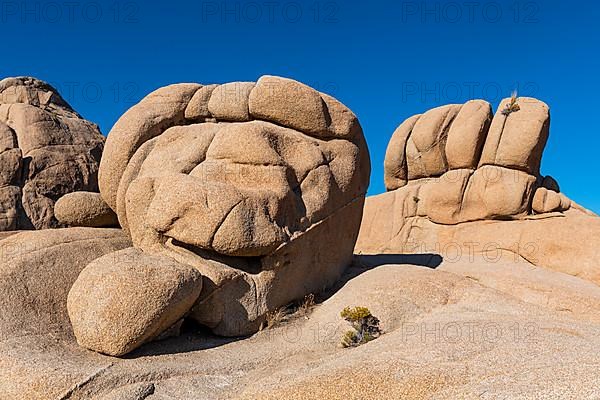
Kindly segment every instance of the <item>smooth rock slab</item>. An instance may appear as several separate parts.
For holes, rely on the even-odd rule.
[[[71,331],[66,308],[67,294],[82,269],[89,263],[99,257],[131,246],[131,240],[119,229],[67,228],[50,230],[21,232],[0,240],[0,307],[0,341],[18,332],[35,334],[53,331]]]

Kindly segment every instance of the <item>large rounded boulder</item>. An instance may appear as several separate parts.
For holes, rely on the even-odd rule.
[[[140,250],[138,264],[146,257],[166,257],[186,266],[196,268],[202,276],[202,291],[187,315],[221,335],[234,336],[255,333],[265,321],[268,313],[308,294],[318,292],[334,284],[351,261],[360,224],[370,171],[368,150],[358,119],[347,107],[331,97],[290,79],[266,76],[255,82],[237,82],[220,85],[178,84],[157,89],[124,114],[109,133],[99,171],[100,194],[117,215],[120,224],[131,236],[134,246]],[[88,318],[85,322],[88,336],[79,343],[100,343],[93,350],[111,353],[100,344],[121,340],[89,336],[110,332],[104,328],[119,320],[98,322]],[[82,273],[75,287],[109,287],[117,293],[120,289],[100,282],[84,282],[89,276]],[[84,301],[85,291],[80,290],[69,306],[74,310]],[[128,351],[145,340],[128,333]],[[109,268],[127,275],[129,266],[118,262]],[[103,270],[102,263],[115,263],[108,257],[95,262],[94,270]],[[81,325],[81,314],[71,313],[73,326]],[[121,276],[114,286],[129,280]],[[152,323],[153,335],[160,333]]]

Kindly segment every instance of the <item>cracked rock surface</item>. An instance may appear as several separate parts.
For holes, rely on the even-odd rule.
[[[150,94],[124,114],[109,133],[99,170],[100,194],[108,206],[116,212],[120,225],[131,237],[135,250],[126,252],[127,258],[109,255],[90,264],[82,273],[69,295],[69,313],[78,341],[82,346],[111,355],[122,355],[157,336],[180,318],[187,316],[221,335],[234,336],[255,333],[265,321],[267,313],[311,293],[319,292],[335,283],[351,260],[360,222],[370,171],[369,155],[358,119],[349,109],[333,98],[296,81],[266,75],[255,82],[237,82],[220,85],[178,84],[161,88]],[[135,296],[135,304],[123,305],[112,293],[129,292],[142,277],[151,286],[149,280],[156,279],[164,283],[155,285],[164,296]],[[143,276],[142,270],[168,263],[179,263],[181,274]],[[136,319],[136,310],[152,310],[151,315]],[[189,271],[190,267],[199,272],[203,278],[198,282]],[[85,300],[93,288],[101,288],[91,301]]]
[[[0,231],[55,228],[61,226],[55,217],[53,208],[56,201],[65,194],[76,191],[98,191],[97,175],[104,139],[96,125],[84,119],[71,108],[52,86],[34,78],[21,77],[2,79],[0,85]]]
[[[600,256],[599,247],[588,243],[600,243],[600,218],[572,201],[562,193],[555,179],[539,174],[543,151],[549,136],[550,122],[549,106],[535,98],[503,99],[494,116],[490,104],[482,100],[473,100],[464,104],[438,107],[404,121],[393,134],[387,149],[384,167],[387,193],[367,199],[356,251],[367,254],[388,253],[439,253],[447,257],[468,257],[475,253],[486,254],[493,258],[496,253],[507,252],[541,266],[549,267],[600,283],[600,275],[594,263]],[[519,107],[510,107],[514,101]]]

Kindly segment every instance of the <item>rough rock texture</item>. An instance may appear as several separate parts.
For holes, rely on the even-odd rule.
[[[67,294],[80,273],[87,264],[99,257],[131,246],[131,241],[121,230],[113,229],[69,228],[18,233],[0,241],[0,317],[0,341],[16,335],[34,334],[58,331],[62,332],[71,330],[66,308]]]
[[[92,288],[102,288],[108,298],[116,293],[134,292],[129,283],[139,280],[139,265],[155,265],[148,258],[161,257],[181,264],[180,271],[196,268],[202,276],[202,292],[190,314],[191,318],[221,335],[236,336],[255,333],[265,321],[268,313],[295,300],[333,285],[350,262],[359,227],[370,171],[369,155],[360,125],[355,115],[339,101],[291,79],[266,76],[254,83],[240,82],[221,85],[179,84],[157,89],[124,114],[109,133],[99,171],[100,195],[117,214],[121,226],[130,234],[138,255],[131,263],[114,262],[109,255],[91,265],[96,273],[83,273],[73,289],[69,309],[81,311],[71,313],[76,335],[82,345],[100,352],[120,355],[161,333],[169,325],[155,322],[168,313],[178,320],[192,305],[187,303],[172,304],[170,299],[148,308],[145,293],[132,297],[128,306],[112,301],[96,302],[99,295],[92,295]],[[156,287],[168,290],[179,280],[158,275],[143,279],[157,279]],[[193,298],[198,285],[178,285],[186,300]],[[66,205],[81,193],[65,198]],[[127,322],[116,329],[122,315]],[[145,315],[140,321],[133,321],[134,316]],[[94,305],[94,314],[84,313]],[[76,327],[86,324],[85,333]],[[65,221],[80,218],[67,215]]]
[[[552,185],[553,178],[541,176],[539,172],[542,154],[549,132],[550,116],[548,106],[539,100],[528,98],[517,98],[515,106],[508,113],[512,99],[504,99],[493,117],[490,104],[482,100],[474,100],[461,105],[450,105],[436,108],[408,119],[394,132],[387,150],[384,166],[386,188],[390,191],[399,189],[411,195],[399,195],[408,202],[405,217],[424,216],[439,224],[451,224],[488,219],[517,219],[533,213],[543,213],[568,210],[571,201],[558,193],[558,185]]]
[[[192,328],[180,337],[147,344],[123,360],[107,357],[79,348],[73,340],[58,340],[52,335],[18,335],[0,342],[0,399],[146,399],[150,400],[229,399],[483,399],[589,399],[598,398],[600,383],[600,287],[588,281],[507,257],[491,262],[481,257],[454,262],[433,256],[391,256],[360,256],[334,294],[305,317],[294,319],[277,328],[263,331],[249,338],[234,340],[211,336]],[[354,349],[341,349],[338,344],[348,325],[338,316],[342,308],[357,305],[366,306],[380,319],[385,333],[380,338]]]
[[[0,85],[0,230],[15,230],[52,228],[61,226],[54,217],[53,207],[56,200],[67,193],[80,190],[98,191],[97,173],[104,142],[104,138],[96,125],[84,119],[73,110],[61,97],[56,90],[46,83],[33,78],[20,77],[1,80]]]
[[[183,265],[169,258],[147,255],[134,248],[130,248],[111,253],[97,259],[88,265],[81,273],[70,290],[67,301],[67,308],[78,343],[84,347],[110,355],[119,356],[127,353],[147,341],[152,340],[183,317],[197,299],[202,288],[202,277],[195,268]]]
[[[62,224],[75,227],[113,227],[119,225],[117,215],[104,201],[99,193],[89,192],[73,192],[62,197],[55,203],[54,212],[56,219]]]
[[[518,259],[524,259],[537,266],[542,266],[586,279],[600,285],[600,248],[589,243],[600,243],[600,217],[589,215],[577,210],[571,210],[564,214],[558,213],[549,214],[544,217],[510,221],[476,221],[452,225],[437,224],[424,217],[399,218],[402,208],[402,201],[398,193],[390,192],[385,194],[368,198],[365,207],[363,223],[355,251],[362,254],[410,254],[433,253],[452,260],[468,259],[480,254],[493,262],[503,255]]]
[[[533,263],[600,283],[600,270],[596,261],[600,258],[600,249],[592,243],[600,243],[600,218],[576,204],[561,193],[557,181],[548,176],[544,177],[539,173],[542,154],[549,132],[549,109],[543,102],[529,98],[519,98],[515,100],[504,99],[492,120],[490,105],[480,100],[469,102],[462,106],[445,106],[411,118],[404,122],[393,135],[386,154],[385,169],[386,186],[390,192],[367,199],[356,251],[363,254],[436,253],[445,257],[468,258],[475,254],[483,254],[492,258],[503,252],[526,259]],[[429,139],[419,145],[420,152],[409,152],[411,137],[416,134]],[[424,118],[429,134],[416,129]],[[431,153],[440,146],[445,149],[432,158]]]

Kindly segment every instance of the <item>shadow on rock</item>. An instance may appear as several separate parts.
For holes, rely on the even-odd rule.
[[[247,339],[250,336],[230,337],[223,337],[212,334],[209,329],[202,326],[191,320],[185,320],[179,336],[165,339],[148,343],[121,358],[128,359],[134,359],[142,357],[168,355],[186,353],[215,348],[241,340]]]
[[[433,253],[426,253],[422,254],[386,254],[364,255],[355,255],[351,266],[346,271],[343,277],[331,288],[319,294],[316,299],[319,304],[328,299],[347,284],[348,282],[366,272],[380,266],[393,264],[400,268],[404,265],[420,266],[434,269],[441,265],[443,258],[441,255]]]

